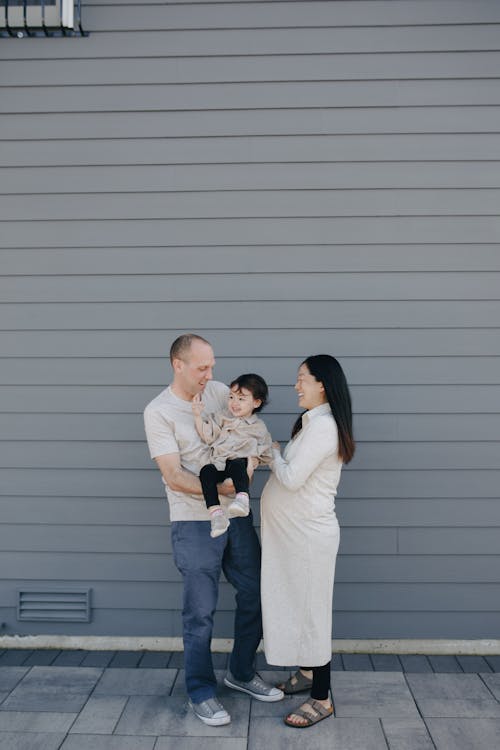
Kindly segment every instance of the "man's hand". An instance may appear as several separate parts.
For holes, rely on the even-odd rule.
[[[201,398],[201,394],[197,393],[193,398],[191,404],[193,413],[195,417],[201,417],[204,407],[204,405]]]
[[[218,494],[225,496],[235,496],[235,490],[233,482],[230,478],[226,478],[222,483],[217,485]]]

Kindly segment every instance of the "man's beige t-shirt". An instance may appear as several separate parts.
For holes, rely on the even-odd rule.
[[[196,430],[191,403],[176,396],[169,386],[147,405],[144,414],[145,429],[150,453],[152,459],[162,455],[179,453],[182,467],[197,476],[202,466],[210,461],[210,447],[202,441]],[[165,485],[170,508],[170,521],[209,520],[208,512],[202,495],[192,495],[173,490]],[[204,407],[207,412],[227,412],[228,395],[229,391],[228,386],[216,381],[208,381],[202,396]],[[221,503],[227,505],[232,499],[220,496]]]

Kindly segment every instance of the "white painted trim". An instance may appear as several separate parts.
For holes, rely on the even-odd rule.
[[[0,649],[18,648],[27,649],[55,649],[129,651],[183,651],[183,643],[181,637],[138,637],[45,635],[23,636],[0,636]],[[444,639],[395,639],[379,640],[341,639],[332,641],[332,653],[411,654],[459,655],[500,655],[500,639],[477,639],[472,640]],[[213,652],[229,653],[232,649],[233,639],[213,639],[212,648]],[[259,650],[263,650],[261,642]]]

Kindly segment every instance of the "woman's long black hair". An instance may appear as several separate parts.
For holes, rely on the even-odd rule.
[[[353,436],[351,398],[347,382],[341,366],[333,356],[325,354],[320,354],[307,357],[303,362],[316,381],[321,382],[325,390],[325,394],[338,429],[339,441],[338,456],[346,465],[352,458],[355,451],[355,444]],[[292,431],[292,438],[302,429],[302,415],[300,415],[294,425]]]

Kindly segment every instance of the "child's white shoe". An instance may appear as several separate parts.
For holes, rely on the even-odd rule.
[[[245,517],[249,515],[250,506],[249,503],[249,495],[244,492],[240,492],[236,494],[234,499],[229,506],[228,510],[231,517]]]
[[[212,538],[216,538],[226,532],[226,531],[229,526],[229,521],[223,509],[218,507],[215,511],[210,511],[210,520],[211,528],[210,535]]]

